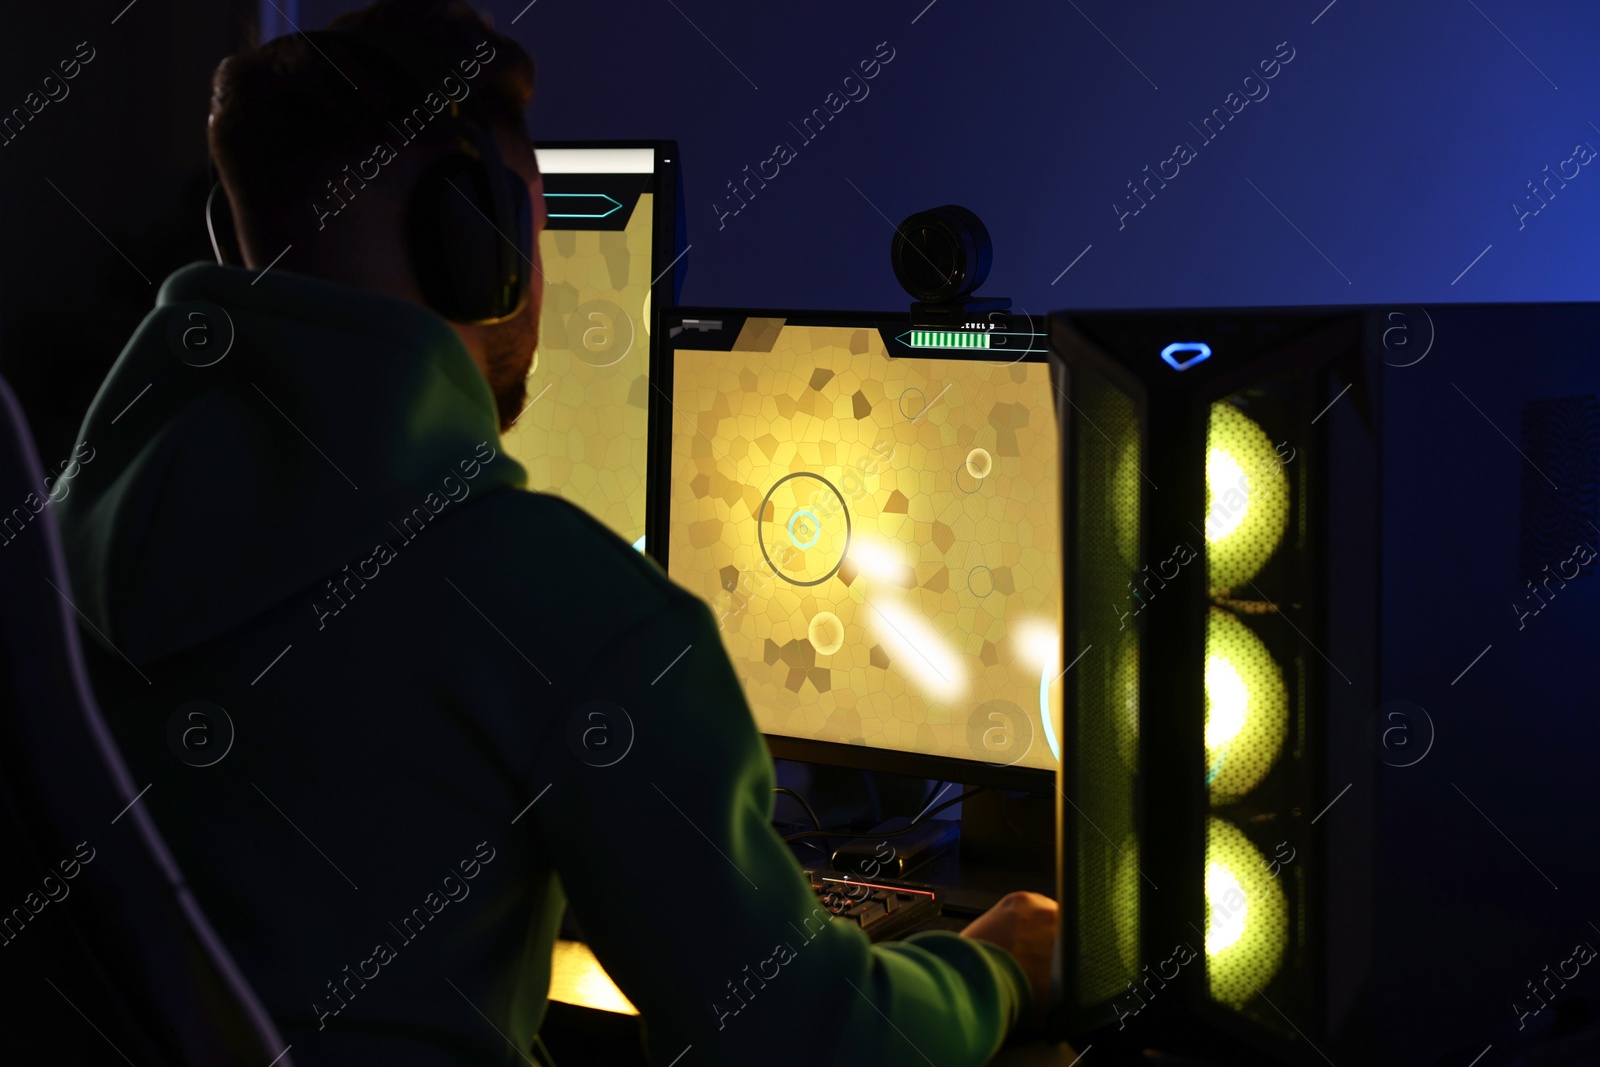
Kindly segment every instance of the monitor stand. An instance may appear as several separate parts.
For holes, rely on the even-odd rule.
[[[1029,794],[1004,794],[989,790],[964,801],[961,808],[959,847],[946,851],[913,877],[939,885],[944,891],[946,914],[980,914],[1007,893],[1021,889],[1055,897],[1055,852],[1059,838],[1056,831],[1054,798]]]
[[[835,851],[848,853],[829,863],[813,851],[799,858],[806,867],[822,864],[836,870],[872,874],[876,877],[934,885],[944,897],[946,915],[966,920],[986,910],[1008,892],[1024,890],[1055,896],[1055,851],[1058,839],[1053,798],[1042,795],[983,791],[961,803],[959,819],[934,817],[908,833],[898,833],[910,822],[906,815],[887,820],[870,830],[855,830],[859,837]],[[892,845],[893,853],[885,854],[884,844]]]

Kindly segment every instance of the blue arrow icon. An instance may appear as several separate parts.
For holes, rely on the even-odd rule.
[[[607,217],[623,207],[620,202],[606,194],[600,193],[545,193],[546,201],[561,198],[575,202],[555,206],[574,209],[569,211],[548,211],[548,218],[580,218],[599,219]]]

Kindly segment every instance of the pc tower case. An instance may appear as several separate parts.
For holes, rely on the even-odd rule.
[[[1596,669],[1599,616],[1600,470],[1599,304],[1544,304],[1056,314],[1050,329],[1063,454],[1063,755],[1059,780],[1065,1001],[1058,1022],[1082,1043],[1162,1048],[1221,1064],[1259,1062],[1419,1065],[1600,1063],[1600,998],[1573,973],[1600,943],[1589,901],[1600,878],[1600,791]]]
[[[1363,1006],[1372,953],[1372,882],[1377,771],[1365,721],[1376,690],[1378,363],[1358,311],[1078,313],[1053,316],[1050,331],[1062,450],[1064,591],[1062,619],[1064,686],[1059,809],[1064,1003],[1058,1023],[1081,1040],[1129,1041],[1226,1063],[1320,1062],[1321,1051],[1361,1052],[1370,1041]]]

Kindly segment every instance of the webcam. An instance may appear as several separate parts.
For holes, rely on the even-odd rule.
[[[947,205],[911,214],[897,228],[891,244],[891,263],[897,281],[913,299],[910,314],[913,328],[993,330],[1012,304],[1009,298],[995,297],[981,298],[973,295],[989,274],[993,256],[991,239],[985,226],[973,211],[958,205]]]

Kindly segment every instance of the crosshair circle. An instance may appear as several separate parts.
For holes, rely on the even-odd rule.
[[[903,392],[899,399],[899,406],[903,416],[908,419],[914,418],[926,409],[925,395],[922,390],[915,387],[910,387]],[[916,394],[915,411],[906,411],[906,399],[914,393]]]
[[[791,542],[799,549],[804,550],[813,547],[821,535],[821,524],[814,512],[804,509],[799,509],[791,517],[787,525],[787,529]],[[809,516],[812,524],[812,536],[810,540],[803,544],[795,539],[794,524],[802,516]]]
[[[821,475],[806,471],[797,471],[784,476],[776,481],[768,491],[756,513],[758,546],[768,566],[775,575],[792,584],[801,587],[813,587],[828,581],[837,573],[847,555],[852,533],[852,523],[848,506],[838,488]],[[814,479],[826,486],[837,497],[845,522],[845,540],[837,561],[827,573],[814,580],[802,581],[791,577],[774,563],[765,545],[763,530],[765,524],[763,518],[776,490],[789,480],[802,477]],[[817,530],[820,537],[820,522]]]
[[[962,473],[972,476],[967,464],[967,460],[962,460],[953,470],[954,479],[956,487],[966,495],[972,495],[981,490],[986,479],[975,479],[975,487],[969,490],[962,486]]]
[[[985,565],[977,565],[969,570],[968,582],[969,592],[981,599],[986,597],[994,592],[994,579],[992,569]],[[979,570],[987,573],[989,588],[980,595],[973,586],[973,578]]]

